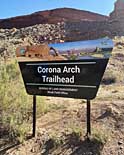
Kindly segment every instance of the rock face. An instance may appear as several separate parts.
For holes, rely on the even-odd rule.
[[[121,20],[123,19],[124,21],[124,0],[117,0],[115,3],[114,11],[110,14],[111,21],[112,20],[118,20],[116,19]]]
[[[70,22],[91,21],[103,21],[109,19],[107,18],[109,17],[98,14],[87,11],[80,10],[68,8],[61,8],[57,9],[51,10],[37,12],[29,15],[24,16],[20,16],[7,19],[0,20],[0,28],[9,28],[9,29],[14,27],[17,28],[21,28],[30,26],[38,24],[56,24],[56,23],[64,21],[65,23],[66,21]]]
[[[63,23],[60,23],[56,24],[39,24],[32,26],[24,28],[18,29],[15,28],[11,29],[0,29],[0,59],[3,58],[10,58],[15,56],[15,52],[17,47],[21,46],[25,46],[38,44],[42,44],[44,41],[48,43],[59,42],[63,41],[65,37],[65,34],[64,27]]]
[[[105,36],[111,37],[111,32],[108,28],[108,21],[84,21],[80,22],[66,22],[65,27],[65,37],[66,41],[86,40],[97,39],[103,37],[107,37]]]
[[[112,31],[114,35],[121,35],[119,36],[124,35],[124,0],[117,0],[115,3],[114,11],[110,14],[110,23],[109,23],[111,27],[111,31]]]

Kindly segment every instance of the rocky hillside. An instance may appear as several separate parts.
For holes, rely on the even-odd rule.
[[[39,44],[45,41],[49,43],[56,42],[61,42],[62,39],[63,41],[65,37],[64,24],[65,23],[59,23],[55,24],[40,24],[19,29],[14,28],[12,29],[0,29],[0,57],[3,58],[13,58],[11,57],[15,56],[15,51],[18,46],[23,45]]]
[[[24,16],[20,16],[6,19],[0,20],[0,28],[9,28],[9,29],[14,27],[17,28],[21,28],[30,26],[38,24],[47,24],[45,23],[51,24],[55,24],[59,22],[66,21],[70,22],[91,21],[104,21],[108,19],[108,18],[109,17],[98,14],[92,12],[80,10],[69,8],[58,8],[58,9],[42,11],[38,12],[28,15]]]

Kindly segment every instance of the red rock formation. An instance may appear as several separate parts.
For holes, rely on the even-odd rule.
[[[115,3],[114,10],[110,15],[110,25],[111,23],[110,27],[111,25],[111,30],[115,37],[116,36],[120,36],[124,35],[124,0],[117,0]]]
[[[110,18],[113,20],[115,20],[123,18],[124,20],[124,0],[118,0],[115,2],[114,11],[110,14]]]
[[[98,14],[87,11],[80,10],[68,8],[58,8],[60,9],[49,10],[37,12],[29,15],[24,16],[20,16],[6,19],[0,20],[0,28],[11,28],[15,27],[16,28],[20,28],[30,26],[37,24],[54,23],[54,24],[63,21],[67,21],[71,22],[76,21],[103,21],[109,19],[107,18],[109,17]]]

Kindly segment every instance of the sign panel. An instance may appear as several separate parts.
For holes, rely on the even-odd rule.
[[[76,98],[91,99],[95,98],[103,75],[113,48],[113,41],[108,38],[103,38],[103,39],[84,41],[68,42],[62,43],[48,44],[44,43],[40,45],[24,46],[17,48],[16,53],[23,78],[27,93],[31,95],[51,96],[66,97]]]

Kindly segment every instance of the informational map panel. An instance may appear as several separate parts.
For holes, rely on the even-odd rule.
[[[109,59],[113,46],[113,42],[108,38],[103,38],[103,39],[84,41],[67,42],[61,43],[55,43],[51,44],[43,43],[40,45],[22,46],[17,48],[16,53],[21,71],[25,86],[27,93],[31,95],[52,96],[65,97],[74,98],[93,99],[96,95],[103,75]]]

